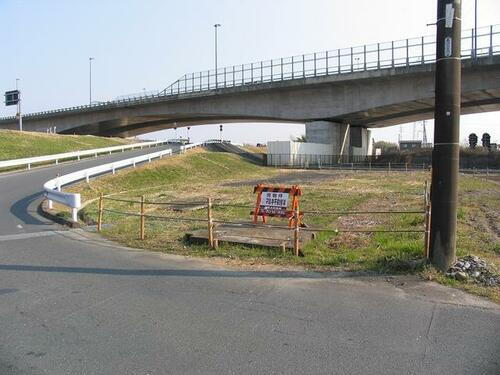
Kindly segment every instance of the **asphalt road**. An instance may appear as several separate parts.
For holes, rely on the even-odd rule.
[[[244,271],[212,264],[205,261],[127,249],[99,239],[96,235],[80,230],[69,230],[40,218],[36,212],[43,182],[57,173],[63,173],[110,159],[129,157],[130,153],[26,172],[0,176],[0,374],[371,374],[500,374],[500,308],[496,305],[429,282],[422,282],[413,278],[359,277],[335,273],[323,274],[310,272]]]

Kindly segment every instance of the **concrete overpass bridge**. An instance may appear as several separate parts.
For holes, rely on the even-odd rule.
[[[34,131],[43,131],[55,127],[58,133],[71,133],[127,137],[168,128],[215,123],[256,122],[282,122],[305,123],[309,141],[336,144],[331,152],[336,153],[341,133],[347,124],[364,129],[433,118],[434,107],[435,36],[414,38],[264,61],[187,74],[159,93],[88,105],[29,114],[23,116],[24,129]],[[472,48],[472,31],[464,31],[462,43],[462,113],[466,114],[500,110],[500,24],[478,29],[477,48]],[[17,129],[15,117],[0,119],[0,128]]]

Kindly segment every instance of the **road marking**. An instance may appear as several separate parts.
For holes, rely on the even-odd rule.
[[[7,241],[23,239],[40,237],[44,237],[51,236],[63,231],[44,231],[42,232],[26,233],[20,234],[6,235],[0,236],[0,242]]]

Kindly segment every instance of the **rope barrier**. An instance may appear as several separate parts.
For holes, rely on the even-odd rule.
[[[301,213],[307,214],[322,215],[345,215],[368,214],[423,214],[426,212],[424,210],[400,211],[315,211],[301,210]],[[191,206],[196,205],[201,205],[206,206],[206,202],[171,202],[159,202],[145,201],[144,204],[151,205]],[[231,204],[215,203],[211,205],[214,207],[227,207],[248,209],[252,210],[254,207],[245,205]],[[130,200],[117,198],[104,197],[105,200],[109,200],[130,203],[136,203],[140,205],[141,201]]]

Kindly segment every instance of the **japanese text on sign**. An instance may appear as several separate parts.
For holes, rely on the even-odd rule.
[[[277,192],[262,192],[262,197],[260,205],[260,209],[261,213],[270,214],[277,214],[284,215],[288,207],[289,193]]]

